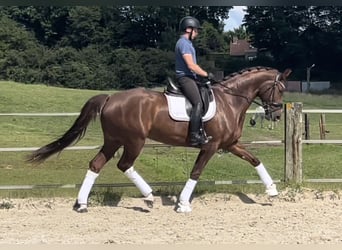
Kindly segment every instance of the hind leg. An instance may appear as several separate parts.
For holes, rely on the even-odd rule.
[[[130,181],[132,181],[139,190],[144,197],[144,200],[148,207],[153,207],[153,202],[154,200],[151,187],[147,183],[139,174],[134,168],[133,164],[140,153],[144,145],[144,140],[137,139],[133,142],[129,142],[124,145],[124,150],[122,156],[119,161],[117,165],[120,170],[127,176]]]
[[[98,176],[100,171],[109,160],[113,157],[114,153],[118,150],[121,145],[110,142],[104,144],[104,145],[94,158],[89,162],[89,168],[84,179],[78,194],[78,197],[73,209],[78,212],[82,213],[87,211],[87,206],[89,194],[95,181]]]

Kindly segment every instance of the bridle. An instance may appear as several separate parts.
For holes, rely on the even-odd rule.
[[[253,101],[253,102],[260,106],[261,106],[264,108],[266,117],[275,112],[282,109],[284,103],[274,102],[274,95],[276,90],[280,92],[281,91],[279,88],[285,89],[286,88],[284,84],[279,80],[280,76],[280,72],[276,77],[273,84],[262,93],[265,93],[269,91],[270,91],[270,100],[272,101],[266,102],[262,102],[262,104],[258,103],[259,102]]]
[[[279,87],[283,89],[285,89],[286,88],[283,82],[280,81],[280,77],[281,75],[282,74],[278,73],[275,79],[273,84],[262,92],[261,94],[263,94],[269,91],[270,91],[270,101],[266,102],[264,101],[261,103],[257,101],[253,100],[246,96],[235,93],[234,93],[232,89],[226,86],[221,82],[217,83],[224,88],[224,93],[228,94],[246,99],[249,104],[254,103],[259,106],[263,107],[265,111],[265,115],[268,115],[279,110],[283,108],[283,103],[275,102],[274,101],[274,95],[276,90],[280,92],[280,91]]]

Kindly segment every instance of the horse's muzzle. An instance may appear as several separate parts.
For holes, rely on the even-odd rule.
[[[268,103],[263,105],[263,107],[265,111],[265,119],[268,120],[275,121],[279,121],[281,117],[281,115],[283,104],[281,103],[271,102],[273,103]]]

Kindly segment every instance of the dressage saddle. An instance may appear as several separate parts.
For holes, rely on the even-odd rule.
[[[203,82],[197,82],[197,83],[202,101],[203,106],[202,115],[203,116],[205,115],[208,110],[210,101],[213,101],[213,94],[211,90],[210,83],[211,82],[207,82],[201,83]],[[184,96],[180,89],[178,84],[174,83],[174,82],[169,76],[167,79],[167,85],[165,90],[165,94],[169,95],[178,96]],[[191,105],[187,107],[187,113],[190,114],[191,110]]]

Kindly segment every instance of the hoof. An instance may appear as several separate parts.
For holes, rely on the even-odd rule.
[[[266,194],[270,196],[271,197],[277,196],[278,194],[278,192],[275,184],[274,184],[270,185],[270,186],[266,188]]]
[[[76,212],[81,213],[87,213],[88,211],[86,207],[84,208],[80,208],[75,210]]]
[[[88,212],[87,207],[87,205],[85,204],[79,204],[77,200],[76,200],[75,204],[73,206],[73,210],[79,213],[84,213]]]
[[[148,208],[153,208],[153,201],[145,200],[144,201],[144,202]]]
[[[147,196],[148,197],[143,198],[144,203],[145,203],[148,208],[153,208],[154,198],[152,194],[152,193]]]
[[[190,204],[185,204],[180,202],[179,201],[178,206],[176,210],[177,213],[190,213],[192,210]]]

